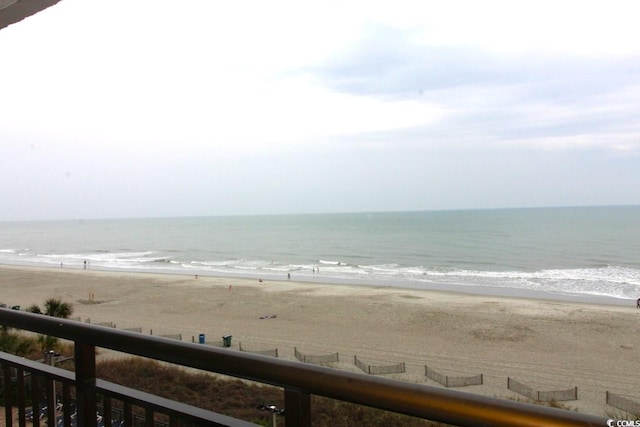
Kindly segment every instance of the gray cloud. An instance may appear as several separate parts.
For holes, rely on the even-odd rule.
[[[360,42],[321,65],[310,70],[322,84],[340,91],[356,94],[378,96],[413,96],[417,93],[439,92],[450,89],[479,86],[486,87],[515,87],[518,93],[563,103],[579,100],[637,84],[640,77],[640,58],[616,57],[609,58],[572,56],[537,52],[525,52],[517,54],[500,54],[485,52],[469,47],[451,46],[431,46],[419,41],[415,32],[371,25]]]
[[[417,33],[390,28],[370,27],[365,37],[355,46],[339,54],[321,66],[308,70],[315,78],[317,83],[334,91],[389,100],[415,100],[439,104],[451,113],[441,121],[428,129],[434,134],[463,135],[482,139],[488,136],[499,139],[561,137],[588,135],[595,141],[599,133],[604,138],[623,133],[620,137],[640,152],[640,122],[636,119],[640,107],[640,57],[596,57],[561,55],[539,52],[527,52],[516,54],[498,54],[461,47],[430,46],[420,42]]]

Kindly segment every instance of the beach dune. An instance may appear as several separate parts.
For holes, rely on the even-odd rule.
[[[425,366],[449,376],[483,375],[483,384],[458,388],[462,391],[504,398],[525,398],[507,388],[508,376],[540,391],[578,389],[578,400],[566,402],[566,406],[582,412],[603,415],[616,410],[604,403],[606,390],[640,402],[640,311],[634,306],[603,305],[380,287],[336,285],[224,278],[1,266],[0,271],[1,302],[11,306],[41,304],[49,297],[58,297],[74,305],[74,317],[93,323],[113,322],[117,328],[141,328],[143,333],[158,335],[181,335],[183,340],[198,340],[203,333],[207,342],[219,343],[224,335],[232,335],[232,348],[254,351],[277,349],[279,357],[294,360],[294,349],[308,355],[339,354],[339,361],[330,365],[340,369],[362,372],[353,362],[355,356],[371,365],[405,364],[405,372],[386,375],[393,378],[438,387],[443,386],[425,376]]]

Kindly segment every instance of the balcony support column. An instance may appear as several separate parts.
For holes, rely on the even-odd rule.
[[[78,418],[78,425],[90,427],[96,427],[97,423],[96,381],[96,373],[95,346],[78,342],[75,342],[76,377],[77,408]]]

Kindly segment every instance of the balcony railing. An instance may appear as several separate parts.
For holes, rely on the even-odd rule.
[[[280,387],[284,390],[286,426],[313,426],[310,396],[315,395],[450,424],[464,426],[605,426],[606,418],[558,409],[493,398],[457,391],[348,372],[243,352],[162,338],[40,315],[0,308],[0,325],[57,337],[74,342],[75,373],[44,364],[0,352],[0,358],[5,380],[12,378],[16,383],[16,396],[5,392],[6,426],[13,426],[12,406],[18,408],[18,424],[24,427],[27,418],[25,376],[30,374],[33,384],[30,388],[31,402],[40,402],[44,396],[37,382],[42,380],[47,401],[46,418],[55,420],[54,381],[61,385],[63,415],[59,425],[71,426],[71,389],[75,392],[77,426],[97,426],[98,401],[103,401],[103,425],[111,425],[111,400],[124,402],[123,422],[127,426],[133,426],[132,405],[145,409],[145,425],[153,427],[155,413],[168,415],[172,426],[179,421],[194,425],[242,427],[254,424],[107,382],[96,377],[96,348],[107,349]],[[34,414],[33,425],[39,425],[38,417]]]

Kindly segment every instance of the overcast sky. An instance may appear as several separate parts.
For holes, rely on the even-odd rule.
[[[548,1],[347,2],[158,0],[63,0],[57,5],[0,31],[0,220],[63,219],[451,209],[581,205],[640,204],[640,7],[636,1]]]

